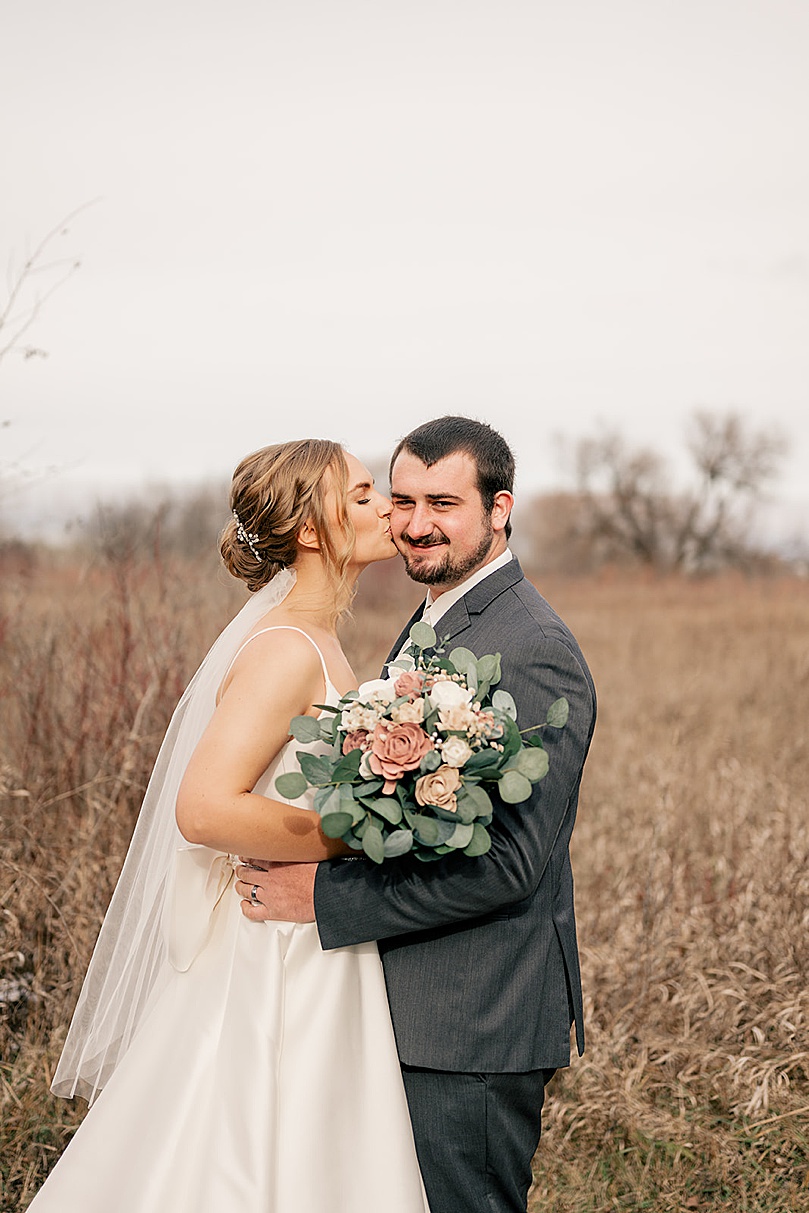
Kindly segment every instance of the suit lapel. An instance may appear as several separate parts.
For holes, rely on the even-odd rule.
[[[399,636],[392,647],[385,661],[385,665],[396,658],[402,647],[409,638],[409,631],[413,624],[422,617],[425,602],[421,602],[402,630]],[[381,676],[385,676],[384,668]]]
[[[482,580],[458,600],[438,622],[435,628],[439,644],[451,639],[468,629],[475,615],[479,614],[504,592],[525,577],[516,556],[507,564]],[[423,616],[423,602],[408,621],[391,650],[386,661],[394,659],[408,638],[410,627]]]

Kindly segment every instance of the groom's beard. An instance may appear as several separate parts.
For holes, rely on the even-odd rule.
[[[403,558],[408,576],[417,583],[430,585],[441,584],[458,584],[482,565],[490,550],[494,534],[490,521],[487,517],[483,532],[476,548],[462,556],[454,558],[449,550],[445,551],[442,557],[429,564],[418,559],[418,552],[435,552],[443,545],[449,546],[449,540],[439,531],[434,532],[428,539],[410,540],[405,529],[396,545]]]

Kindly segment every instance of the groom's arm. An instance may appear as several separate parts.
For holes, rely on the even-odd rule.
[[[569,699],[569,721],[562,730],[546,728],[541,734],[549,756],[549,771],[525,803],[509,806],[493,795],[494,818],[490,831],[493,845],[485,857],[449,856],[439,863],[424,863],[411,858],[380,866],[354,861],[319,864],[314,884],[314,909],[322,946],[327,949],[407,934],[476,918],[523,900],[536,890],[560,832],[568,840],[581,776],[594,725],[595,704],[591,686],[575,652],[562,637],[549,637],[540,632],[512,649],[503,663],[501,686],[514,695],[521,729],[542,721],[550,704],[561,695]]]

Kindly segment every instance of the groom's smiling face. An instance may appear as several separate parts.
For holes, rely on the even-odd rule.
[[[404,560],[408,574],[415,581],[430,585],[435,593],[440,593],[463,580],[506,548],[504,529],[512,499],[509,493],[498,494],[498,498],[508,498],[508,503],[497,500],[491,514],[485,511],[477,480],[477,469],[473,458],[465,452],[454,452],[429,467],[405,449],[396,459],[391,476],[392,515],[390,520],[393,539]]]

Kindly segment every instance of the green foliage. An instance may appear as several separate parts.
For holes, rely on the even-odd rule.
[[[454,852],[473,857],[485,854],[491,844],[489,833],[497,800],[510,805],[524,803],[548,770],[548,756],[535,740],[524,741],[517,724],[517,707],[511,694],[502,689],[489,693],[501,676],[500,654],[477,655],[460,645],[446,657],[431,626],[418,621],[410,630],[412,660],[395,662],[388,681],[368,689],[365,701],[358,690],[343,696],[327,720],[297,716],[290,725],[293,738],[305,745],[328,741],[332,753],[298,752],[301,776],[282,775],[276,782],[278,791],[292,799],[303,793],[303,785],[315,787],[314,807],[321,815],[325,834],[340,838],[376,863],[410,853],[422,861],[431,861]],[[566,700],[557,700],[548,711],[548,723],[561,728],[566,718]],[[397,759],[386,753],[387,739],[397,732],[405,756]],[[394,684],[400,671],[415,675],[405,694],[397,694]],[[360,740],[346,755],[342,753],[343,738],[354,733]],[[421,703],[416,718],[401,713],[411,711],[411,700]]]

